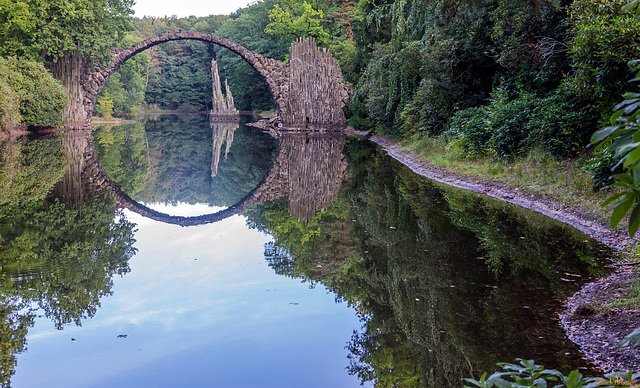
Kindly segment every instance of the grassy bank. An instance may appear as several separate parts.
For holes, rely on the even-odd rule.
[[[468,158],[459,150],[436,138],[405,139],[401,144],[403,151],[413,153],[421,160],[435,167],[460,176],[482,181],[491,181],[500,183],[510,187],[515,191],[520,191],[538,196],[543,196],[564,206],[572,208],[583,214],[591,216],[597,220],[608,224],[609,210],[600,206],[611,192],[593,191],[591,179],[592,173],[583,168],[590,157],[587,153],[576,158],[559,160],[537,150],[531,151],[527,157],[504,161],[490,157],[478,158]]]

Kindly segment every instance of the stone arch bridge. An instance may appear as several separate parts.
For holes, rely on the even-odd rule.
[[[343,78],[338,62],[326,49],[319,50],[312,39],[299,39],[291,45],[288,63],[265,57],[229,40],[211,34],[189,31],[179,31],[150,38],[123,49],[112,49],[113,57],[110,62],[102,67],[95,66],[85,59],[77,57],[64,58],[50,67],[52,74],[63,83],[69,98],[69,103],[64,113],[66,123],[70,126],[79,126],[87,124],[91,119],[97,96],[111,75],[131,57],[156,45],[170,41],[187,40],[195,40],[214,44],[228,49],[239,55],[263,77],[279,108],[280,119],[289,127],[335,126],[340,128],[347,125],[342,109],[350,94],[349,89]]]

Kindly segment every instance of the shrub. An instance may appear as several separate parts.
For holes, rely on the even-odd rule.
[[[449,123],[448,130],[445,136],[458,143],[469,157],[478,157],[485,156],[487,152],[490,148],[489,144],[491,140],[491,128],[487,119],[486,110],[484,107],[473,107],[456,112]]]
[[[552,155],[560,157],[573,155],[583,150],[588,143],[593,129],[597,126],[598,113],[589,109],[580,107],[578,102],[567,98],[559,93],[554,93],[547,97],[533,100],[535,108],[527,126],[528,135],[524,145],[528,151],[538,145]]]
[[[95,106],[95,109],[98,114],[105,118],[111,119],[114,108],[114,103],[108,94],[103,95],[97,98],[97,102]]]
[[[622,166],[619,162],[619,158],[616,157],[614,152],[610,152],[604,149],[596,149],[593,157],[589,159],[583,168],[583,170],[592,173],[592,185],[593,191],[598,191],[610,188],[615,182],[613,176],[624,172]]]
[[[504,371],[495,373],[488,377],[486,372],[481,376],[480,380],[465,378],[464,381],[473,385],[465,385],[464,388],[471,388],[475,387],[484,388],[501,388],[536,387],[540,388],[549,386],[556,388],[593,388],[600,387],[604,388],[622,386],[636,386],[635,382],[640,378],[640,374],[631,372],[625,373],[611,373],[605,374],[604,378],[584,377],[578,370],[574,370],[567,375],[555,370],[545,369],[543,365],[538,365],[532,360],[517,359],[520,365],[507,363],[498,363],[497,365],[502,367]]]
[[[574,74],[567,84],[572,91],[589,101],[599,103],[604,114],[608,114],[610,109],[617,101],[626,88],[626,81],[632,75],[626,63],[629,59],[640,58],[640,46],[637,41],[640,33],[640,20],[635,19],[631,13],[621,12],[622,6],[626,4],[629,0],[576,0],[571,7],[570,15],[573,25],[573,38],[570,42],[570,53],[573,63]]]
[[[492,94],[488,105],[458,111],[449,121],[446,135],[449,139],[457,142],[470,157],[484,156],[492,149],[499,157],[504,158],[520,155],[526,155],[532,148],[539,148],[552,155],[560,157],[574,154],[582,150],[589,140],[590,134],[596,122],[597,113],[584,109],[577,109],[578,104],[556,92],[544,98],[528,93],[523,93],[510,101],[506,90],[498,88]]]
[[[521,155],[526,153],[526,140],[528,136],[528,125],[530,120],[534,115],[536,105],[535,97],[530,94],[523,94],[514,100],[508,101],[506,93],[502,89],[498,89],[492,93],[489,106],[485,107],[492,132],[491,146],[497,153],[499,157],[504,158],[516,155]]]
[[[43,65],[34,62],[12,58],[4,59],[0,57],[0,76],[13,90],[19,99],[19,107],[23,122],[29,126],[58,126],[62,124],[62,111],[66,103],[66,94],[62,85],[50,75]]]
[[[19,110],[19,100],[13,89],[10,86],[3,78],[0,78],[0,131],[5,130],[20,123],[22,119]]]

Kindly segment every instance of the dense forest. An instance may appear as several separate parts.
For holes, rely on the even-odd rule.
[[[132,18],[129,0],[91,4],[81,0],[44,8],[37,1],[25,0],[5,4],[0,9],[0,23],[3,27],[0,55],[49,64],[78,50],[99,63],[109,56],[108,47],[125,47],[149,37],[180,30],[202,31],[227,38],[267,57],[287,61],[289,44],[298,36],[311,36],[339,60],[346,80],[353,85],[354,97],[347,108],[350,125],[357,129],[373,130],[385,135],[406,138],[437,136],[446,140],[448,146],[475,158],[488,155],[503,158],[527,154],[533,147],[563,158],[581,152],[592,134],[608,118],[626,90],[635,69],[626,62],[640,57],[638,38],[640,23],[633,14],[622,10],[627,0],[547,0],[525,1],[490,0],[474,1],[361,0],[337,1],[263,0],[228,15],[201,17]],[[227,78],[240,110],[272,110],[275,105],[261,77],[235,54],[213,45],[190,41],[164,43],[136,56],[110,78],[95,107],[98,114],[135,113],[141,109],[204,111],[211,106],[210,59],[217,58],[223,78]],[[0,62],[2,73],[0,89],[12,86],[11,62]],[[2,101],[3,120],[21,121],[5,112],[7,104],[30,99],[22,95]],[[55,16],[56,12],[79,22],[66,31]],[[38,124],[24,107],[20,110],[27,124]],[[102,20],[101,32],[85,26]],[[88,7],[86,14],[71,11]]]
[[[289,43],[298,36],[312,36],[339,59],[345,77],[353,86],[355,95],[348,108],[351,125],[358,129],[372,129],[390,136],[442,136],[474,157],[492,153],[502,157],[526,154],[532,147],[541,147],[555,156],[566,156],[581,151],[603,118],[607,118],[627,88],[634,71],[626,62],[640,57],[640,46],[637,41],[640,24],[632,15],[621,10],[626,0],[584,1],[523,1],[489,0],[469,2],[435,1],[283,1],[265,0],[227,16],[133,19],[133,29],[121,40],[121,46],[169,31],[192,30],[217,34],[269,57],[286,61]],[[273,108],[273,102],[260,76],[231,52],[197,42],[174,42],[159,46],[140,55],[110,80],[101,98],[112,100],[115,111],[127,112],[144,103],[162,109],[205,110],[210,103],[209,60],[214,57],[219,61],[223,77],[228,79],[240,110],[264,110]]]

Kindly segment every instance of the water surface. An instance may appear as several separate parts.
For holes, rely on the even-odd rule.
[[[3,342],[11,344],[3,356],[3,374],[17,387],[62,386],[95,387],[105,386],[352,387],[361,385],[459,387],[461,379],[494,370],[496,362],[530,357],[552,369],[591,369],[575,345],[566,339],[556,317],[562,301],[585,281],[603,273],[600,260],[611,252],[576,230],[534,213],[425,179],[387,157],[374,143],[328,134],[284,134],[278,139],[244,125],[211,125],[202,117],[168,116],[137,125],[101,128],[92,134],[69,134],[61,139],[2,145],[17,158],[3,157],[3,166],[19,166],[24,175],[40,173],[38,184],[4,174],[6,200],[0,204],[0,225],[4,321]],[[200,217],[198,226],[183,227],[163,222],[219,212],[228,206],[239,206],[224,217]],[[115,203],[135,211],[114,211]]]

